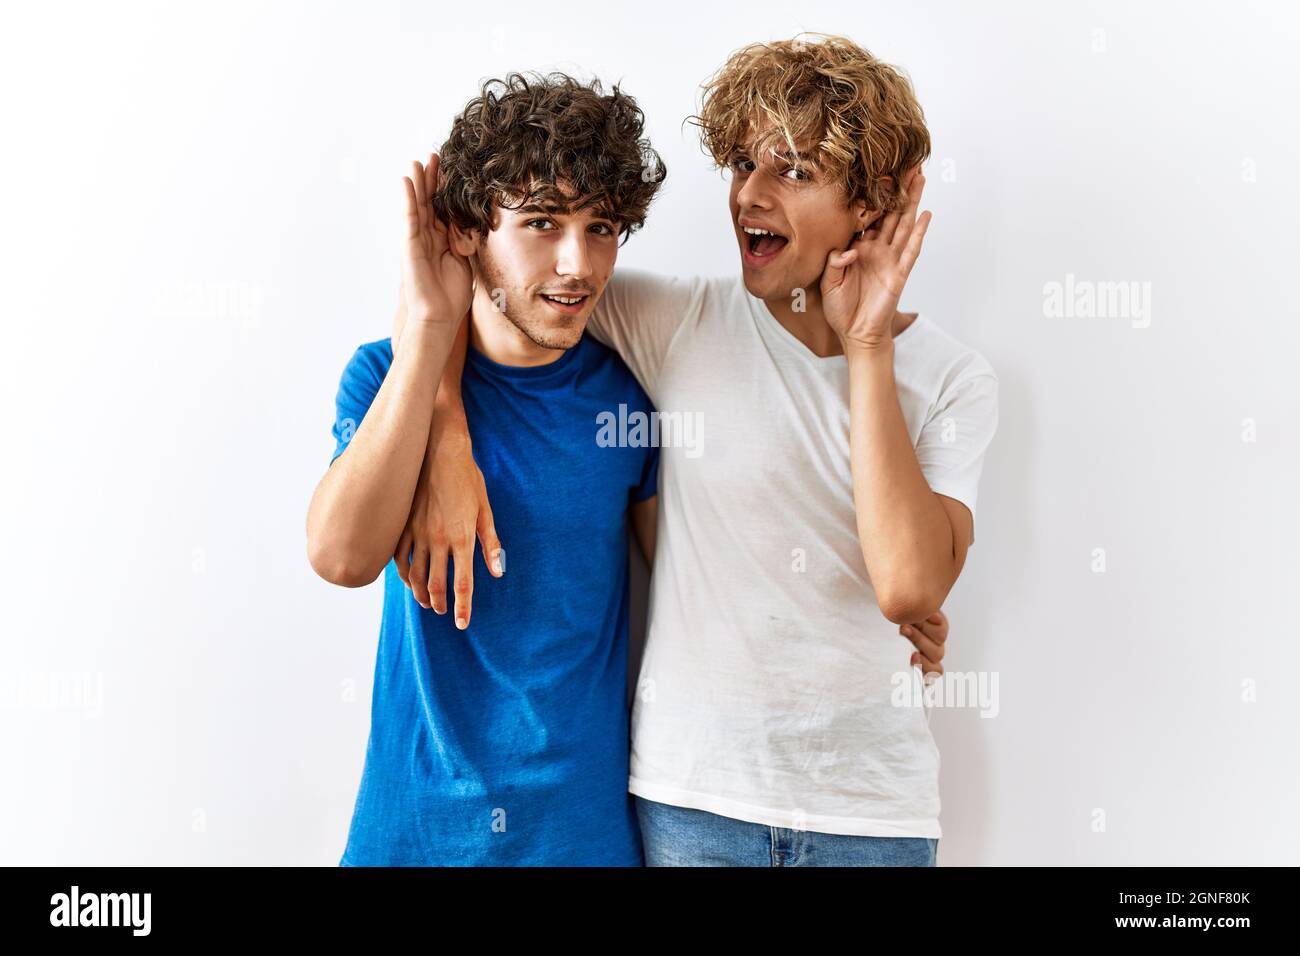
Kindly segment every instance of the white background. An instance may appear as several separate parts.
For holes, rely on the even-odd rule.
[[[943,758],[941,864],[1203,864],[1298,863],[1297,614],[1289,587],[1298,572],[1295,219],[1297,211],[1296,14],[1285,5],[801,3],[493,4],[401,3],[40,4],[6,9],[1,37],[4,345],[0,357],[5,416],[0,563],[0,862],[52,864],[336,864],[345,840],[364,753],[382,588],[337,589],[314,577],[304,554],[306,504],[328,461],[337,377],[357,343],[386,336],[396,296],[399,178],[446,136],[451,118],[487,76],[550,66],[622,83],[640,102],[671,173],[646,229],[624,248],[619,262],[667,272],[731,273],[737,267],[723,181],[682,119],[696,109],[699,84],[739,45],[811,30],[845,34],[912,75],[934,138],[926,200],[935,220],[902,306],[924,312],[990,360],[1001,378],[1001,425],[982,480],[977,544],[946,607],[953,621],[947,669],[998,674],[999,715],[952,709],[931,714]],[[1077,280],[1151,283],[1150,327],[1122,318],[1047,318],[1044,284]],[[62,692],[86,680],[91,698]]]

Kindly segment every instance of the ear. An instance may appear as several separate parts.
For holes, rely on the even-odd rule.
[[[478,246],[479,234],[477,229],[464,230],[452,223],[449,227],[449,239],[452,250],[458,255],[468,258],[476,254]]]
[[[857,220],[857,231],[861,231],[870,227],[885,215],[882,209],[869,209],[864,201],[859,201],[856,206]],[[887,189],[893,187],[893,177],[889,175],[882,176],[880,181]]]
[[[878,221],[883,215],[883,211],[868,208],[866,202],[858,202],[855,208],[855,233],[860,234]]]
[[[872,210],[866,209],[864,203],[863,210],[858,216],[856,230],[859,233],[869,228],[879,220],[883,214],[881,210]]]

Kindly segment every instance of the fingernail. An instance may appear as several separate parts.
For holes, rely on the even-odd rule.
[[[467,622],[466,618],[462,617],[457,617],[456,621],[456,625],[458,629],[464,630],[467,626]]]
[[[497,548],[493,554],[493,570],[496,575],[503,575],[505,572],[505,566],[506,556],[503,548]]]
[[[904,635],[912,635],[912,628],[908,625],[904,625],[901,630]]]

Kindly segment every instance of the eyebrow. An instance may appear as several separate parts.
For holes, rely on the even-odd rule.
[[[518,207],[514,211],[520,213],[538,213],[546,215],[569,215],[575,210],[571,204],[557,204],[553,203],[543,204],[534,202]],[[596,209],[595,218],[606,220],[612,224],[617,221],[610,210],[606,207]],[[586,208],[585,204],[577,208]]]
[[[820,168],[820,164],[813,153],[805,154],[790,151],[783,148],[773,148],[769,152],[778,159],[790,165],[812,168]],[[735,147],[732,152],[732,157],[741,156],[752,159],[749,149],[742,147]]]
[[[783,149],[775,149],[771,151],[777,158],[792,165],[812,167],[817,167],[818,163],[814,154],[804,154],[797,152],[793,152]]]

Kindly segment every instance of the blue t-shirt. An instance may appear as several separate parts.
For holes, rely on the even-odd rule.
[[[652,412],[649,400],[618,356],[586,335],[555,362],[537,367],[502,366],[470,348],[461,388],[476,461],[482,471],[507,560],[504,578],[492,578],[475,546],[472,618],[466,631],[455,628],[450,588],[445,616],[419,606],[390,561],[384,575],[385,590],[365,764],[342,865],[630,865],[642,865],[640,838],[628,789],[629,723],[625,700],[628,634],[628,544],[630,504],[656,494],[658,449],[597,442],[601,412]],[[337,398],[334,459],[345,450],[392,364],[391,338],[361,345],[344,371]]]

